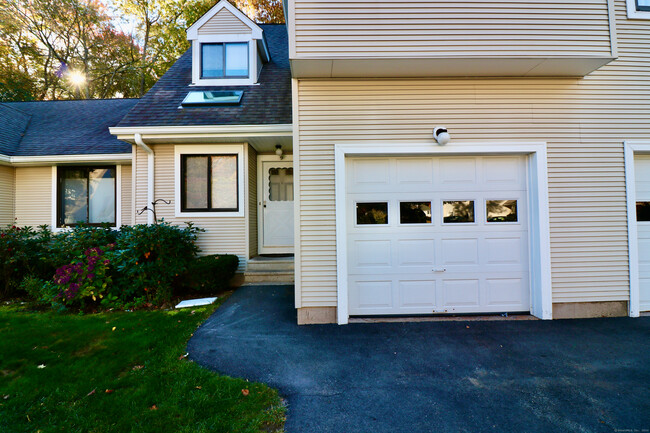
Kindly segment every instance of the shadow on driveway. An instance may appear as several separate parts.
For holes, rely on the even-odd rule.
[[[544,321],[442,322],[297,326],[292,286],[249,286],[240,288],[195,333],[187,346],[191,359],[204,366],[228,375],[266,383],[278,389],[288,401],[287,433],[334,432],[340,433],[451,432],[576,432],[650,431],[650,317]]]

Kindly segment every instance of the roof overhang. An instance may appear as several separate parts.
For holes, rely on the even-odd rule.
[[[91,163],[114,164],[131,164],[132,160],[132,153],[121,153],[119,154],[105,154],[61,155],[18,156],[14,156],[0,155],[0,165],[9,166],[45,166],[69,164],[84,164]]]
[[[234,15],[245,25],[250,28],[253,35],[253,39],[262,39],[263,31],[261,27],[260,27],[241,11],[226,0],[221,0],[186,30],[188,40],[195,40],[199,38],[198,30],[208,21],[222,9],[226,9]]]
[[[519,56],[515,57],[481,57],[397,58],[337,58],[333,59],[317,58],[299,58],[291,59],[292,77],[297,78],[390,78],[499,77],[582,77],[612,61],[615,57],[600,57],[578,56],[550,57]]]
[[[272,125],[219,125],[197,126],[155,126],[133,127],[113,127],[108,130],[119,139],[131,143],[135,143],[135,134],[141,134],[142,140],[149,144],[204,144],[244,142],[251,144],[258,152],[274,151],[275,145],[280,144],[287,150],[292,149],[293,128],[292,124],[274,124]]]

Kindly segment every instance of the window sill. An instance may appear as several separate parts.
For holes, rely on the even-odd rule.
[[[208,86],[230,86],[253,85],[260,85],[254,78],[235,78],[231,79],[198,79],[195,83],[191,83],[189,87]]]
[[[190,212],[176,211],[175,216],[177,218],[187,218],[191,219],[196,218],[214,218],[237,217],[244,217],[244,211],[230,212]]]

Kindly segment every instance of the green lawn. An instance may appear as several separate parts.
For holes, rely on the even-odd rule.
[[[264,385],[218,375],[184,359],[186,342],[195,328],[215,310],[215,306],[173,311],[149,311],[75,315],[24,311],[14,306],[1,306],[0,311],[0,432],[67,432],[156,432],[260,432],[282,431],[285,411],[277,392]]]

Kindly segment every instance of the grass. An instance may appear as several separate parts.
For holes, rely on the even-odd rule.
[[[25,311],[15,306],[1,306],[0,311],[0,431],[4,433],[35,432],[94,432],[156,432],[261,432],[282,431],[285,411],[277,392],[264,385],[219,375],[203,368],[183,358],[187,341],[196,327],[214,311],[217,306],[199,307],[192,310],[120,312],[85,315],[74,315]]]

